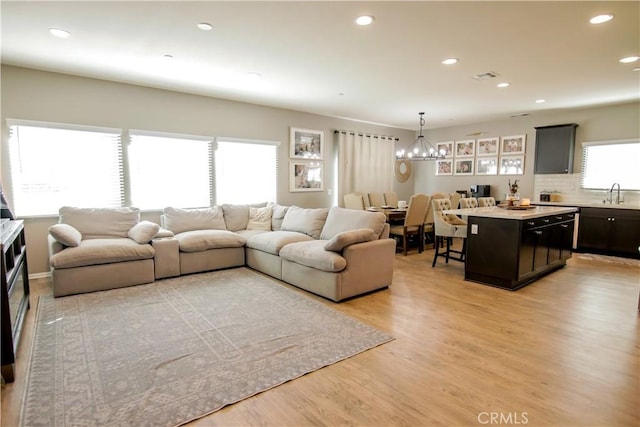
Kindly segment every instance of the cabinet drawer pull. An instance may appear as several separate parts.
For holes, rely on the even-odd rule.
[[[564,228],[568,228],[568,225],[566,224],[561,224],[561,227]]]
[[[535,222],[531,221],[528,221],[527,224],[531,226],[535,225]]]
[[[613,217],[612,216],[611,221],[615,221],[615,217]]]
[[[533,232],[537,235],[541,235],[543,234],[542,231],[538,230],[537,230]]]
[[[556,216],[556,219],[561,220],[564,218],[561,216]]]
[[[546,218],[542,220],[544,221],[542,222],[548,223],[551,221],[547,218]]]

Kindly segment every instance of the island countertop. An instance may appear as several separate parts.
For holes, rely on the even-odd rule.
[[[501,219],[524,220],[558,214],[562,214],[575,212],[579,209],[573,207],[543,206],[536,206],[531,209],[522,210],[510,209],[496,206],[494,207],[485,207],[462,209],[450,209],[443,212],[453,214],[460,216],[469,216]]]

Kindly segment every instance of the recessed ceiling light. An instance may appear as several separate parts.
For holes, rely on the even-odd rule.
[[[502,83],[497,84],[497,87],[501,88],[505,88],[510,86],[510,84],[506,82],[502,82]]]
[[[458,58],[447,58],[442,61],[442,64],[446,65],[450,65],[455,64],[460,61],[459,60]]]
[[[630,63],[638,61],[640,58],[640,57],[636,56],[629,56],[631,57],[626,57],[619,60],[619,62],[624,63]]]
[[[359,16],[355,21],[357,25],[363,26],[370,25],[374,20],[374,16],[364,15],[363,16]]]
[[[211,24],[204,22],[197,24],[197,26],[200,30],[207,31],[212,30],[213,26]]]
[[[50,34],[56,37],[61,38],[68,38],[71,34],[71,33],[65,30],[57,28],[50,28],[49,31]]]
[[[607,22],[611,20],[614,16],[611,14],[603,14],[594,17],[590,19],[590,23],[593,24],[599,24]]]
[[[544,99],[537,99],[535,102],[539,104],[542,103],[546,102],[546,100]]]

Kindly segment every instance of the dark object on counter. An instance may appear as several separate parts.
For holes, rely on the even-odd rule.
[[[547,192],[541,192],[540,195],[540,202],[550,202],[551,196],[551,194]]]
[[[490,191],[490,185],[472,185],[470,189],[471,197],[477,198],[480,197],[489,197],[491,196]]]

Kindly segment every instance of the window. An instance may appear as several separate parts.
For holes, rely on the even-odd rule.
[[[218,138],[217,147],[214,155],[215,159],[215,179],[216,199],[218,204],[227,203],[254,203],[277,200],[278,164],[278,155],[279,143],[273,142],[232,140]]]
[[[582,183],[582,188],[589,189],[610,189],[614,183],[619,183],[622,190],[640,190],[640,176],[638,169],[640,162],[640,140],[625,140],[623,141],[595,142],[583,142]]]
[[[130,184],[131,205],[144,209],[161,209],[167,206],[186,208],[204,207],[212,205],[211,176],[212,169],[211,146],[213,138],[166,134],[130,130],[130,140],[127,151],[127,159]]]
[[[31,216],[56,214],[61,206],[68,205],[79,206],[115,207],[123,205],[124,195],[122,184],[122,152],[120,142],[121,130],[47,124],[23,121],[7,120],[10,132],[9,145],[9,160],[13,206],[16,216]]]

